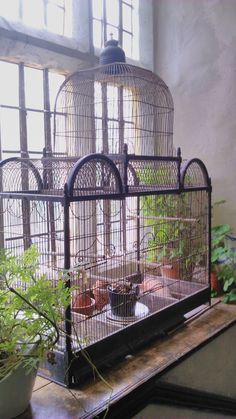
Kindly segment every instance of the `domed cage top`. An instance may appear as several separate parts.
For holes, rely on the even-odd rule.
[[[76,72],[65,80],[58,93],[55,106],[55,114],[54,127],[55,133],[52,153],[55,155],[60,154],[67,156],[76,156],[81,157],[90,153],[101,152],[108,154],[122,154],[124,143],[128,144],[128,151],[137,155],[173,156],[174,152],[173,141],[173,101],[169,90],[165,83],[157,76],[147,70],[123,63],[115,63],[93,69]]]
[[[39,271],[51,280],[52,288],[63,270],[69,270],[67,286],[73,286],[72,302],[65,313],[65,325],[68,339],[61,338],[56,350],[57,362],[55,366],[44,365],[43,370],[53,379],[71,386],[76,384],[91,372],[90,367],[81,352],[85,347],[88,355],[99,368],[139,347],[185,320],[188,312],[210,302],[210,262],[211,183],[203,162],[195,158],[187,162],[182,162],[180,150],[175,151],[173,144],[173,105],[171,95],[164,82],[149,71],[122,63],[114,63],[90,70],[78,72],[68,77],[59,89],[55,107],[55,135],[53,148],[45,150],[41,159],[11,158],[0,162],[0,246],[9,250],[14,255],[19,255],[34,243],[40,252]]]

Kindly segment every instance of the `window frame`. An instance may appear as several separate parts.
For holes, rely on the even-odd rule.
[[[117,0],[118,4],[119,15],[118,24],[117,26],[113,24],[108,22],[107,17],[107,9],[106,4],[107,0],[102,0],[102,17],[100,18],[94,17],[93,12],[93,0],[90,0],[90,6],[91,22],[92,40],[93,46],[95,50],[100,50],[108,39],[109,35],[116,37],[112,33],[110,34],[107,33],[107,27],[109,26],[115,28],[118,32],[118,41],[120,46],[125,49],[125,47],[123,44],[123,35],[124,33],[130,36],[131,40],[131,52],[130,56],[126,53],[127,57],[132,60],[133,59],[133,50],[134,52],[133,44],[135,39],[134,32],[134,9],[135,9],[133,0],[128,1],[126,0]],[[93,22],[95,21],[100,22],[102,35],[101,43],[100,47],[94,45],[94,35]],[[123,23],[123,5],[129,7],[131,11],[131,26],[130,30],[124,28]]]
[[[72,35],[68,31],[66,26],[66,22],[71,9],[70,5],[72,0],[40,0],[41,20],[41,25],[36,26],[27,22],[27,17],[26,13],[27,7],[27,0],[18,0],[14,7],[14,17],[8,16],[7,17],[5,9],[5,14],[3,13],[2,17],[7,20],[12,21],[30,28],[39,29],[47,31],[47,32],[69,37]],[[52,29],[49,23],[50,19],[49,18],[49,13],[50,15],[49,8],[51,6],[55,7],[57,10],[62,12],[62,25],[58,31]],[[13,8],[13,6],[10,7]]]
[[[19,148],[13,150],[9,149],[5,149],[2,145],[1,132],[1,123],[0,126],[0,160],[5,159],[4,154],[15,156],[19,156],[23,158],[33,157],[36,156],[41,157],[43,153],[51,154],[52,150],[52,121],[51,119],[54,113],[54,103],[50,103],[50,89],[49,74],[50,72],[48,68],[39,69],[35,67],[30,67],[22,63],[15,63],[11,61],[1,60],[0,61],[18,66],[18,105],[12,105],[4,103],[0,103],[0,109],[8,110],[17,110],[19,117]],[[42,71],[43,104],[41,108],[32,107],[26,106],[25,76],[25,68],[30,68]],[[42,137],[44,138],[42,150],[30,150],[28,140],[27,115],[28,112],[41,114],[43,116]],[[65,75],[61,74],[63,78]]]

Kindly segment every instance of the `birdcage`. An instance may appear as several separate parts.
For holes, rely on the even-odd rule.
[[[0,162],[0,227],[0,246],[11,250],[16,256],[35,243],[40,253],[40,270],[55,284],[62,270],[69,270],[67,286],[74,286],[71,304],[66,311],[65,316],[68,338],[60,340],[57,349],[57,363],[54,367],[44,366],[43,371],[56,381],[70,385],[76,384],[91,372],[91,366],[83,355],[84,350],[97,367],[107,366],[113,361],[135,351],[149,341],[160,336],[186,320],[186,314],[210,302],[209,270],[210,182],[205,165],[197,158],[182,163],[180,149],[175,150],[173,143],[173,104],[170,91],[162,80],[151,72],[128,64],[115,62],[106,64],[90,70],[77,72],[68,77],[59,89],[55,106],[54,119],[55,133],[53,146],[45,150],[42,159],[12,158]]]

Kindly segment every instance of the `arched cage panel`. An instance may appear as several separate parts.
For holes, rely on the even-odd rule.
[[[0,182],[1,192],[16,192],[41,191],[43,188],[43,182],[40,173],[34,163],[28,159],[13,158],[9,158],[0,162]]]
[[[181,173],[181,184],[185,189],[187,188],[210,187],[210,178],[209,178],[207,170],[203,162],[199,159],[194,158],[186,162],[182,168]]]
[[[129,159],[128,174],[128,192],[144,192],[168,190],[178,189],[179,181],[178,182],[179,176],[179,163],[177,160],[173,161],[151,160],[136,159]]]
[[[67,183],[68,187],[68,192],[70,197],[82,197],[91,196],[118,195],[122,194],[122,182],[119,171],[114,163],[108,157],[99,154],[90,155],[80,159],[71,171],[69,175]]]
[[[62,153],[68,156],[82,156],[96,152],[103,152],[107,154],[116,154],[122,152],[124,142],[128,144],[129,152],[141,155],[173,155],[173,102],[169,89],[161,79],[149,71],[125,64],[116,64],[100,67],[91,70],[77,72],[68,77],[62,85],[58,93],[55,106],[55,115],[54,126],[55,130],[53,154]]]
[[[17,192],[34,193],[38,192],[42,195],[55,195],[64,196],[64,189],[67,178],[70,171],[78,159],[69,158],[43,158],[38,160],[23,158],[12,158],[3,161],[0,163],[1,177],[1,192]]]

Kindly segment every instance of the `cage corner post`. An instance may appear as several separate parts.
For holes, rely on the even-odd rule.
[[[67,387],[72,387],[73,382],[72,381],[72,375],[71,370],[72,370],[71,366],[73,361],[72,344],[71,338],[72,332],[72,324],[71,309],[71,305],[69,304],[65,311],[65,329],[66,333],[65,346],[65,361],[67,365],[65,377],[65,383]],[[67,272],[70,268],[70,224],[69,215],[70,201],[68,195],[68,189],[66,183],[64,190],[64,200],[63,204],[64,216],[64,268]],[[70,275],[68,272],[65,286],[70,289],[71,287]]]

